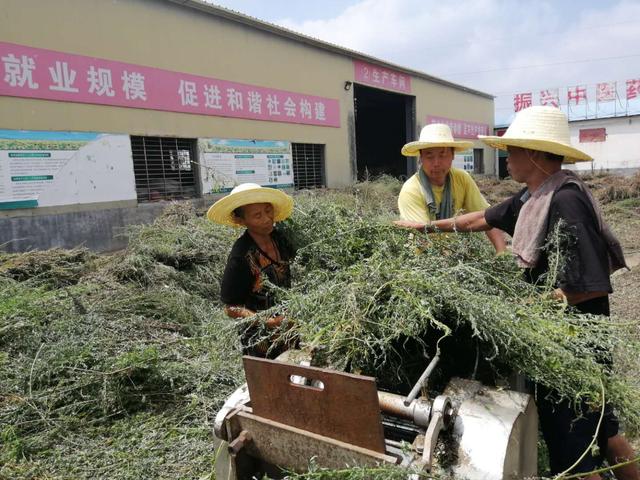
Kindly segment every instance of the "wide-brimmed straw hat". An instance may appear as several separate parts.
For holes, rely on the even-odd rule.
[[[207,213],[208,219],[220,224],[236,227],[242,226],[237,220],[233,213],[235,209],[246,205],[258,203],[269,203],[273,205],[274,209],[274,221],[276,222],[284,220],[290,216],[293,210],[293,198],[281,191],[273,188],[266,188],[254,183],[245,183],[235,187],[228,195],[217,201],[210,207]]]
[[[569,128],[567,116],[559,108],[547,106],[533,106],[519,111],[514,120],[508,128],[503,136],[478,136],[483,142],[492,147],[505,150],[510,146],[545,152],[563,156],[566,163],[572,163],[593,160],[591,156],[571,146]]]
[[[423,127],[418,141],[409,142],[402,147],[401,153],[406,156],[419,156],[422,149],[444,147],[451,147],[458,151],[462,151],[467,150],[473,147],[473,143],[469,141],[457,141],[453,138],[450,127],[445,124],[434,123]]]

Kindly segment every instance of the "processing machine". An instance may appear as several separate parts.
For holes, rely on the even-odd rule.
[[[426,392],[427,379],[439,361],[436,354],[408,395],[379,391],[374,378],[310,366],[309,361],[289,351],[274,360],[244,356],[243,361],[247,383],[233,393],[216,416],[214,427],[216,437],[221,441],[216,463],[216,478],[221,479],[283,478],[287,472],[307,472],[311,466],[334,469],[391,465],[406,469],[408,479],[417,478],[420,472],[439,473],[449,477],[473,480],[517,479],[536,476],[538,425],[535,403],[530,395],[506,389],[489,388],[474,380],[452,378],[441,394],[430,397]]]

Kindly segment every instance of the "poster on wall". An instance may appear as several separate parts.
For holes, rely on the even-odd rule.
[[[15,209],[136,199],[133,165],[129,137],[125,135],[115,135],[90,132],[67,132],[0,130],[0,209]]]
[[[276,188],[290,188],[294,187],[291,143],[286,141],[251,140],[235,139],[212,139],[200,139],[199,146],[202,161],[201,170],[204,192],[209,193],[225,193],[231,191],[234,186],[244,183],[256,183],[262,186]]]
[[[469,149],[461,152],[456,152],[454,156],[454,160],[452,166],[466,171],[472,173],[474,172],[474,159],[473,150]]]

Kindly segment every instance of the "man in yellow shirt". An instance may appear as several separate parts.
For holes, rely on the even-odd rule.
[[[398,203],[401,219],[412,222],[426,222],[453,217],[459,214],[484,210],[490,206],[480,192],[476,184],[468,173],[463,170],[452,167],[454,152],[467,150],[473,146],[472,142],[455,141],[448,126],[444,124],[429,124],[422,129],[419,140],[407,144],[401,149],[404,156],[420,156],[420,167],[417,173],[405,182],[399,195]],[[499,230],[491,229],[485,233],[499,254],[506,248],[503,234]]]

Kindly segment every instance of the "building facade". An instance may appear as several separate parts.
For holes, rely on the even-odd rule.
[[[0,246],[9,251],[84,245],[101,251],[122,248],[127,240],[120,235],[127,224],[151,221],[169,200],[190,200],[202,207],[239,182],[251,181],[276,188],[340,187],[369,175],[388,174],[403,178],[415,171],[416,161],[400,156],[401,145],[416,138],[423,124],[443,121],[451,124],[455,137],[472,139],[493,129],[494,108],[492,96],[277,27],[259,20],[196,0],[60,0],[52,3],[35,0],[4,0],[0,26]],[[464,169],[494,174],[493,151],[476,140],[473,149],[455,159]]]
[[[606,118],[571,121],[570,125],[571,143],[594,158],[594,162],[581,162],[568,167],[578,171],[607,172],[629,175],[640,170],[640,115],[631,115]]]

